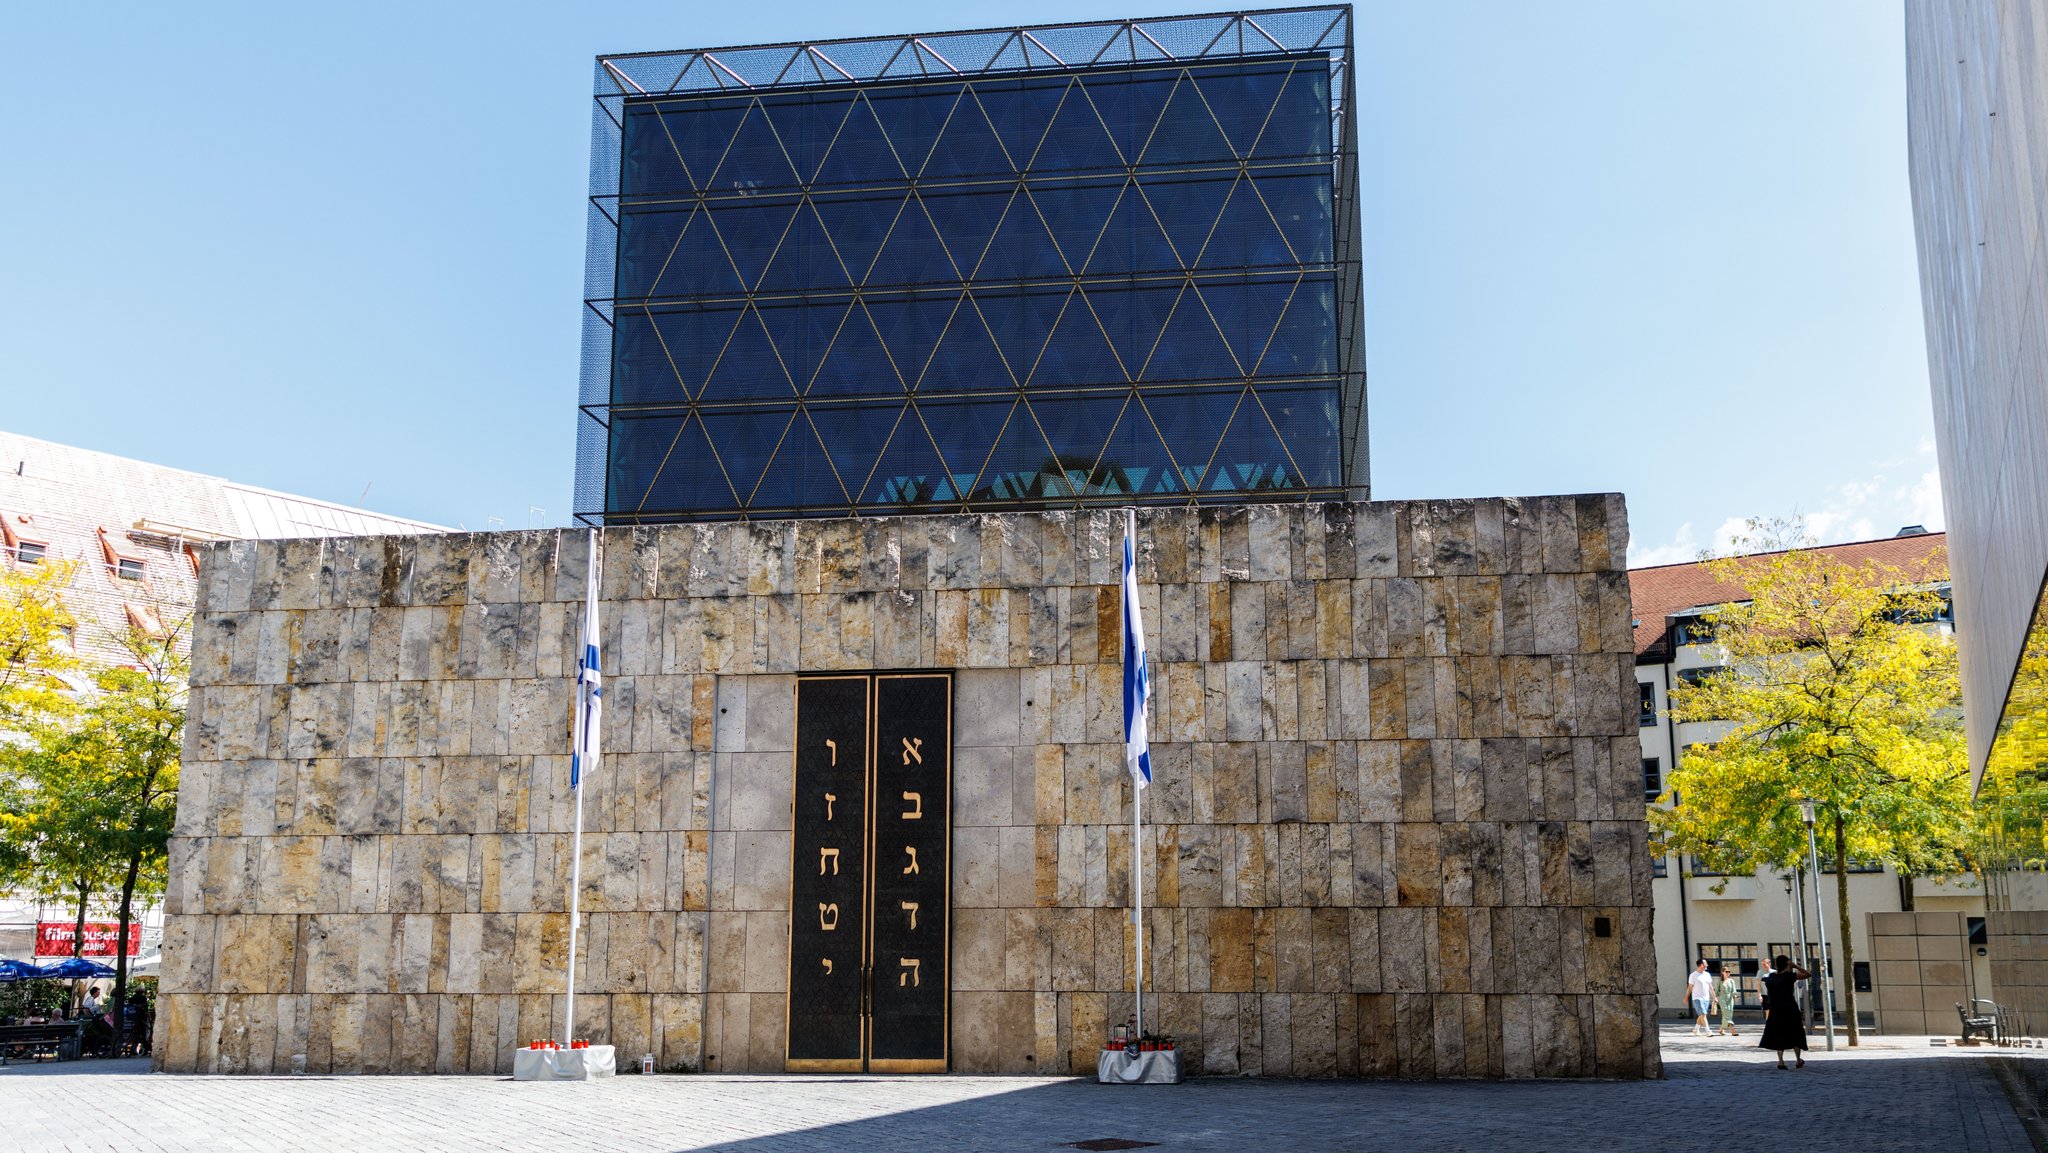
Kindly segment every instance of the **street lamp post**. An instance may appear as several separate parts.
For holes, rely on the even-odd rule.
[[[1814,801],[1801,799],[1798,803],[1808,834],[1810,867],[1815,879],[1815,916],[1820,956],[1822,991],[1828,1051],[1833,1051],[1835,1047],[1831,978],[1826,933],[1826,920],[1820,898],[1820,879],[1815,832],[1816,807]]]

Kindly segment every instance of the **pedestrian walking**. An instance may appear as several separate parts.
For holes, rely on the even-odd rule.
[[[1739,992],[1739,986],[1735,972],[1729,964],[1725,963],[1715,988],[1720,1020],[1720,1032],[1729,1036],[1738,1035],[1734,1025],[1734,1014]]]
[[[1777,1069],[1787,1069],[1784,1059],[1786,1050],[1794,1051],[1797,1067],[1804,1067],[1803,1052],[1807,1047],[1807,1034],[1802,1012],[1796,994],[1798,983],[1810,977],[1808,970],[1794,966],[1789,956],[1778,955],[1771,973],[1764,981],[1765,1023],[1758,1047],[1777,1052]]]
[[[1714,980],[1705,959],[1700,959],[1688,979],[1688,996],[1695,1021],[1692,1036],[1711,1036],[1708,1017],[1712,1005]]]

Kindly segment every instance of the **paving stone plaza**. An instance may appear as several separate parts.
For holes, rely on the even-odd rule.
[[[1201,1078],[1181,1086],[1107,1087],[1079,1079],[1031,1077],[662,1076],[586,1084],[521,1084],[490,1077],[201,1077],[147,1073],[145,1062],[74,1062],[0,1069],[0,1149],[140,1151],[407,1148],[665,1153],[684,1150],[1046,1150],[1102,1138],[1151,1141],[1162,1151],[1240,1149],[1281,1136],[1294,1150],[1653,1150],[1705,1148],[2023,1153],[2032,1149],[1990,1062],[2048,1059],[1933,1046],[1924,1038],[1872,1038],[1856,1053],[1816,1054],[1803,1072],[1778,1074],[1750,1035],[1732,1039],[1690,1039],[1679,1026],[1664,1033],[1665,1081],[1377,1082]]]

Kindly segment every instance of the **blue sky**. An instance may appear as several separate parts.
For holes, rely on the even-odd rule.
[[[917,3],[31,6],[12,12],[0,70],[0,422],[11,430],[451,525],[563,524],[570,512],[592,56],[626,51],[1199,10],[1195,5],[1001,1],[970,6]],[[1432,3],[1362,4],[1357,31],[1374,496],[1392,498],[1617,490],[1629,495],[1637,563],[1686,560],[1745,516],[1803,513],[1823,540],[1853,539],[1941,521],[1906,169],[1901,15],[1895,3]]]

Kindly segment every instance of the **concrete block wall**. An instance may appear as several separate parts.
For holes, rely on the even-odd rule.
[[[1655,1076],[1655,993],[1620,497],[1141,510],[1139,583],[1154,667],[1154,787],[1146,795],[1151,1014],[1201,1072],[1301,1076]],[[605,532],[606,761],[587,791],[579,1031],[679,1069],[781,1071],[786,984],[793,686],[796,672],[906,668],[955,670],[952,1067],[960,1071],[1065,1072],[1088,1068],[1110,1025],[1129,1013],[1129,788],[1120,763],[1119,513],[1051,513],[699,525]],[[586,555],[580,530],[217,546],[205,557],[185,779],[173,852],[157,1062],[174,1071],[502,1071],[515,1044],[559,1030],[567,876],[569,687]]]
[[[1868,913],[1877,1024],[1881,1033],[1898,1035],[1951,1034],[1961,1029],[1955,1006],[1971,998],[1966,932],[1962,913],[1948,911]]]
[[[1990,953],[1992,997],[2011,1014],[2011,1025],[2020,1036],[2048,1037],[2048,910],[2000,910],[1987,913],[1987,943]]]

